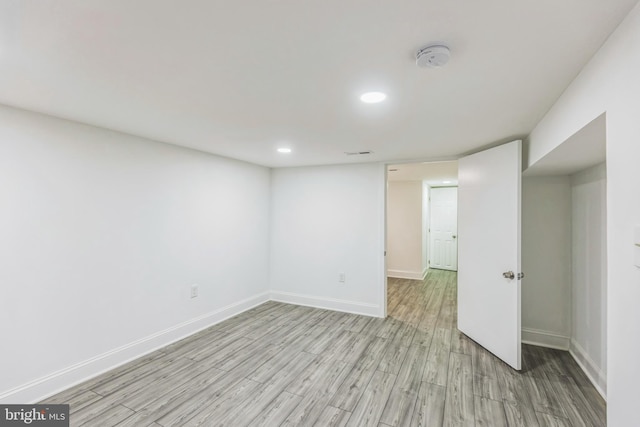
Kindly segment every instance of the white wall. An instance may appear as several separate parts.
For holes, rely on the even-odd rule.
[[[640,350],[640,340],[636,339],[640,325],[640,311],[637,306],[640,299],[640,269],[633,264],[633,229],[640,224],[640,199],[638,195],[640,147],[638,140],[640,136],[640,80],[638,76],[640,68],[640,5],[637,5],[573,82],[533,131],[529,139],[529,164],[532,164],[602,113],[606,111],[607,137],[607,233],[608,283],[607,368],[608,425],[614,427],[631,425],[637,418],[637,403],[640,399],[640,366],[637,361]]]
[[[606,313],[607,291],[606,216],[606,169],[604,163],[571,176],[572,224],[572,258],[573,274],[572,297],[572,320],[573,328],[571,346],[571,351],[604,395],[606,391],[606,376],[607,322]]]
[[[0,401],[22,403],[36,400],[268,299],[269,169],[88,126],[0,106],[0,287],[0,323],[2,342],[0,357]],[[200,284],[200,297],[190,300],[189,289],[192,283]]]
[[[522,338],[524,342],[567,350],[569,349],[571,330],[571,277],[572,271],[571,244],[571,193],[570,178],[566,176],[551,176],[549,177],[525,177],[522,181],[522,269],[525,274],[522,284]]]
[[[385,167],[381,164],[349,165],[278,169],[272,171],[271,250],[271,283],[272,297],[276,300],[378,316],[382,316],[384,311],[384,205]],[[340,283],[338,279],[341,272],[346,274],[346,283]]]
[[[426,269],[424,262],[425,258],[424,220],[423,209],[423,181],[389,181],[387,189],[387,274],[391,277],[414,279],[423,279]]]

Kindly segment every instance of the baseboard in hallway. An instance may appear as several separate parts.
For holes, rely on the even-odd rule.
[[[397,270],[391,269],[387,270],[387,276],[390,278],[405,279],[420,280],[424,280],[428,273],[429,269],[426,268],[422,271],[415,271]]]

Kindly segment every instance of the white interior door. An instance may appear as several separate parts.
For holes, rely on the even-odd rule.
[[[521,318],[520,247],[521,141],[516,141],[459,159],[458,194],[458,260],[459,264],[458,279],[458,329],[516,369],[521,369]]]
[[[457,187],[444,187],[442,188],[432,188],[430,196],[431,211],[430,226],[431,253],[430,258],[430,268],[450,270],[456,271],[458,267],[457,226]]]

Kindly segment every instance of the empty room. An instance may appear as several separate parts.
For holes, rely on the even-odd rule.
[[[640,6],[636,0],[440,2],[280,1],[275,2],[0,0],[0,425],[113,426],[601,426],[626,427],[638,424],[640,295]]]

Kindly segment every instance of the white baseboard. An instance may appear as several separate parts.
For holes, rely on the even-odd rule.
[[[64,390],[140,357],[195,333],[265,302],[269,301],[269,291],[246,299],[156,333],[89,359],[68,367],[7,391],[0,393],[0,403],[23,403],[35,403]]]
[[[606,402],[606,394],[607,380],[606,375],[591,358],[579,343],[572,339],[570,345],[569,352],[590,380],[596,389]]]
[[[387,276],[390,277],[403,279],[424,280],[427,274],[428,270],[426,267],[422,272],[418,271],[393,270],[391,269],[387,270]]]
[[[522,335],[521,337],[522,343],[527,344],[544,347],[568,351],[569,350],[570,344],[570,337],[546,331],[528,328],[522,328]]]
[[[351,313],[376,317],[383,317],[383,308],[378,305],[364,303],[337,299],[314,296],[293,293],[280,291],[271,291],[271,300],[281,302],[311,307]]]

